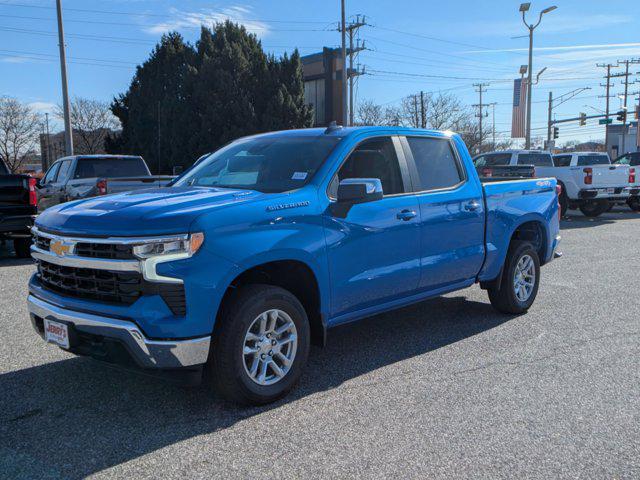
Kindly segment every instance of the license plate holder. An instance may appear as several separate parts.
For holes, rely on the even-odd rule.
[[[609,188],[607,188],[606,191],[608,194],[614,194],[615,192],[615,188],[611,187]]]
[[[69,326],[66,324],[51,318],[44,318],[44,331],[45,339],[47,342],[55,344],[63,348],[67,349],[70,347],[69,334]]]

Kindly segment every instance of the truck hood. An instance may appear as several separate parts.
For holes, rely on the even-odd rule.
[[[264,199],[268,194],[247,190],[237,190],[201,187],[173,187],[171,188],[154,188],[104,196],[62,204],[48,209],[37,217],[36,226],[49,231],[81,236],[140,236],[179,233],[187,233],[190,225],[196,217],[211,210]]]

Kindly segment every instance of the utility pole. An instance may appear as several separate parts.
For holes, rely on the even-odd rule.
[[[612,85],[611,78],[621,76],[620,74],[616,75],[611,75],[611,68],[615,65],[609,64],[598,64],[595,66],[602,68],[606,67],[607,71],[606,77],[606,84],[600,84],[601,87],[605,87],[606,91],[605,95],[606,103],[605,114],[606,112],[605,137],[605,148],[608,152],[609,138],[609,130],[610,106],[610,90]],[[602,96],[599,97],[602,98]]]
[[[618,61],[618,66],[625,65],[625,72],[620,74],[619,76],[624,77],[623,109],[625,113],[622,130],[621,137],[621,151],[619,148],[619,153],[622,154],[626,153],[625,143],[625,139],[627,131],[628,103],[628,97],[634,93],[630,94],[628,90],[629,84],[629,64],[636,64],[640,63],[640,59],[628,59],[623,61]]]
[[[355,110],[354,105],[354,78],[364,73],[364,72],[354,70],[353,63],[354,65],[354,55],[365,49],[364,45],[360,46],[359,40],[357,46],[354,47],[354,36],[358,33],[359,28],[366,25],[365,16],[363,15],[361,20],[360,15],[356,15],[356,22],[351,22],[346,28],[349,38],[349,48],[348,52],[349,58],[349,67],[347,72],[349,87],[349,124],[354,125],[354,114]]]
[[[496,127],[495,118],[495,108],[497,104],[498,103],[494,102],[489,105],[492,107],[492,148],[495,149],[496,147],[496,130],[495,125]]]
[[[479,111],[476,115],[479,119],[479,148],[482,152],[483,136],[483,117],[488,116],[488,112],[485,116],[484,110],[485,104],[483,104],[483,94],[486,90],[484,89],[490,84],[486,83],[477,83],[472,85],[478,89],[476,90],[479,94],[479,104],[472,105],[474,107],[478,107]]]
[[[73,155],[73,135],[70,117],[70,105],[68,93],[68,86],[66,64],[66,60],[62,12],[61,0],[56,0],[58,30],[61,72],[62,86],[65,133],[65,154],[68,156]]]
[[[532,63],[533,59],[533,34],[535,29],[540,25],[543,15],[556,9],[558,6],[552,6],[545,9],[540,12],[538,22],[535,24],[529,24],[526,22],[525,15],[530,7],[530,3],[521,3],[519,10],[522,14],[522,20],[529,31],[528,69],[527,76],[527,101],[526,124],[526,130],[525,149],[530,149],[531,141],[531,114],[532,92],[532,79],[533,67]]]
[[[49,113],[45,112],[46,137],[46,161],[42,162],[43,172],[46,172],[50,164],[51,160],[50,139],[49,134],[50,136],[49,127]]]
[[[424,93],[422,90],[420,93],[421,114],[421,128],[425,129],[426,127],[426,113],[425,106]]]
[[[342,101],[342,123],[344,126],[348,126],[348,109],[347,98],[348,94],[347,89],[347,80],[348,82],[346,55],[346,25],[345,0],[341,0],[341,33],[342,67],[341,83]]]
[[[418,128],[420,124],[419,121],[419,113],[417,100],[417,96],[415,93],[413,96],[412,94],[414,106],[414,122],[415,128]]]
[[[552,91],[549,91],[548,102],[548,116],[547,139],[547,147],[551,152],[552,130],[552,119],[553,99],[553,95]]]

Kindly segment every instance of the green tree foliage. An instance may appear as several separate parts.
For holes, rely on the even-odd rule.
[[[127,92],[114,99],[111,109],[123,125],[122,133],[108,142],[107,147],[110,152],[142,154],[154,172],[170,173],[173,166],[180,165],[186,167],[202,154],[209,152],[238,137],[271,130],[307,127],[311,125],[311,111],[304,103],[302,68],[298,52],[279,58],[266,55],[259,40],[239,25],[227,21],[216,25],[213,30],[202,27],[200,38],[195,46],[186,43],[178,33],[164,35],[145,64],[139,66]],[[158,118],[160,118],[160,143],[158,143]],[[158,170],[158,150],[160,154],[160,167]]]

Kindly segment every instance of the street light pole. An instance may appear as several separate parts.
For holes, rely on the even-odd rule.
[[[539,26],[543,15],[556,9],[556,6],[552,6],[545,9],[540,12],[538,22],[535,24],[527,24],[525,16],[530,7],[530,3],[524,3],[520,5],[520,11],[522,14],[522,21],[529,31],[528,71],[527,76],[527,104],[526,127],[525,149],[530,149],[531,143],[531,115],[532,93],[532,79],[533,67],[532,63],[533,59],[533,35],[535,28]]]

